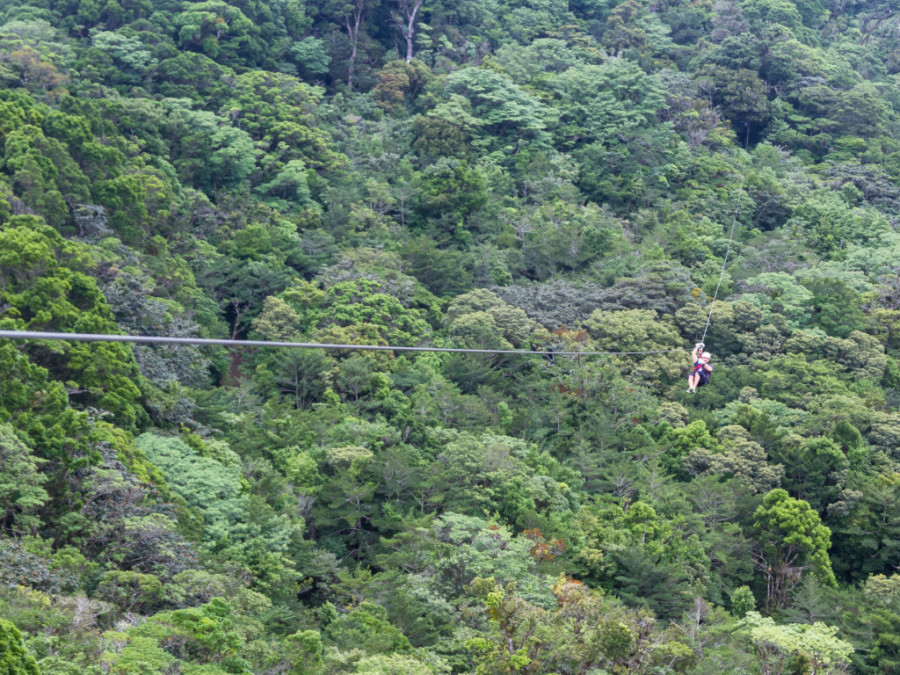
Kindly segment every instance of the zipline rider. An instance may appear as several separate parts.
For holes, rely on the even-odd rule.
[[[708,384],[713,367],[710,363],[711,355],[708,351],[701,351],[706,346],[701,342],[696,344],[691,354],[691,359],[693,368],[688,378],[688,393],[696,393],[696,387]]]

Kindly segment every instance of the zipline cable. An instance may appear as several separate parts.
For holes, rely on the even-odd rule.
[[[690,351],[684,348],[664,350],[602,351],[513,350],[400,346],[396,345],[370,345],[269,341],[193,338],[162,336],[124,335],[7,330],[0,330],[0,339],[24,340],[29,339],[74,341],[83,342],[113,342],[128,343],[238,347],[328,349],[367,351],[429,352],[436,353],[469,353],[515,355],[569,356],[616,356],[665,354]],[[734,215],[722,268],[700,343],[705,341],[719,290],[723,280],[736,226],[745,175],[742,170]]]
[[[721,271],[720,278],[717,284],[706,323],[700,343],[705,343],[705,340],[720,287],[724,278],[725,270],[731,248],[741,201],[742,190],[745,178],[745,172],[742,170],[736,205],[727,247]]]
[[[239,340],[133,335],[124,335],[6,330],[0,330],[0,339],[10,339],[23,340],[28,339],[73,341],[84,342],[109,342],[214,346],[237,347],[327,349],[383,351],[496,354],[513,355],[576,356],[625,355],[640,355],[661,354],[690,351],[684,348],[663,350],[629,351],[569,351],[481,349],[401,346],[391,345],[371,345]]]

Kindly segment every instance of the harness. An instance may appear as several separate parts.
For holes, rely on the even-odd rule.
[[[711,374],[712,373],[704,368],[705,364],[701,361],[694,362],[694,367],[692,373],[699,375],[699,384],[704,385],[709,381]]]

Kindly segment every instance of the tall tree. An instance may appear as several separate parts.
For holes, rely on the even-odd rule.
[[[41,460],[33,456],[30,450],[16,435],[12,426],[4,424],[0,426],[0,530],[12,529],[22,531],[32,530],[40,524],[40,519],[30,514],[48,500],[48,494],[41,486],[46,480],[46,476],[39,472],[38,464]]]
[[[754,514],[754,528],[757,538],[756,556],[757,566],[766,578],[767,604],[771,610],[782,608],[788,603],[793,589],[807,571],[811,571],[824,583],[833,585],[835,580],[827,552],[831,543],[831,530],[822,524],[819,516],[806,501],[793,498],[783,489],[776,489],[769,492]]]
[[[357,53],[360,26],[365,10],[365,0],[353,0],[349,5],[349,12],[344,13],[343,23],[351,43],[351,53],[349,58],[347,82],[349,91],[353,90],[353,81],[354,69]]]
[[[348,90],[352,91],[354,84],[354,76],[358,50],[360,34],[366,12],[369,4],[369,0],[322,0],[321,13],[329,20],[339,23],[346,32],[349,42],[350,51],[347,61],[347,80]]]
[[[396,18],[406,42],[406,54],[405,59],[408,64],[413,60],[413,43],[415,28],[416,17],[425,0],[395,0],[402,15],[398,14]]]

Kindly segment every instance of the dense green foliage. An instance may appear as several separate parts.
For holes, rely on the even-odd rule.
[[[896,3],[877,0],[0,0],[0,329],[564,351],[662,352],[690,348],[701,336],[729,252],[706,341],[716,366],[710,385],[687,395],[688,352],[596,357],[204,348],[42,341],[0,342],[0,672],[58,675],[401,673],[884,673],[900,671],[900,52]]]

